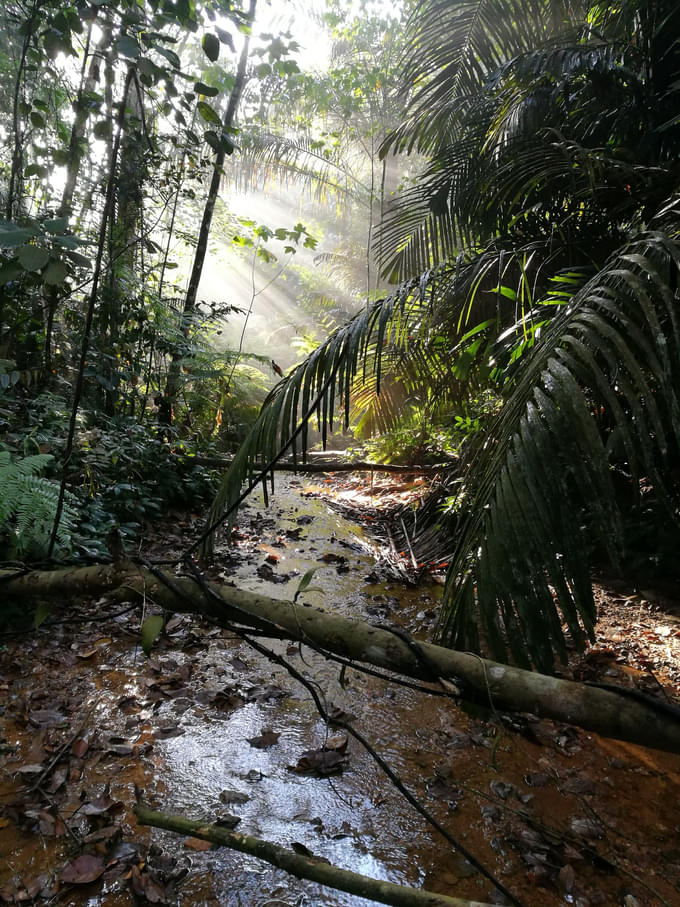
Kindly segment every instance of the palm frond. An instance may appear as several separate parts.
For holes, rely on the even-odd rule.
[[[462,0],[453,4],[447,0],[432,0],[416,5],[406,38],[410,51],[404,73],[405,84],[417,86],[411,99],[409,117],[386,141],[384,149],[429,152],[435,151],[454,137],[463,99],[473,97],[508,60],[547,44],[573,36],[580,4],[556,0]]]
[[[364,439],[379,434],[385,434],[411,420],[414,413],[420,414],[442,410],[446,405],[459,400],[463,394],[463,383],[457,373],[455,360],[450,354],[449,343],[442,343],[427,330],[417,332],[415,328],[407,340],[384,352],[379,384],[376,372],[356,376],[352,394],[351,417],[356,438]]]
[[[511,393],[490,433],[472,461],[467,477],[472,493],[469,512],[463,522],[448,579],[438,632],[441,640],[457,647],[477,649],[482,635],[493,656],[545,671],[553,668],[555,657],[567,660],[567,633],[578,648],[592,632],[595,613],[588,563],[594,544],[601,544],[614,562],[623,557],[621,519],[611,468],[612,452],[617,444],[625,453],[634,492],[642,472],[660,489],[664,487],[662,467],[670,446],[677,450],[680,439],[680,322],[677,290],[680,267],[680,246],[676,232],[650,232],[627,244],[559,312],[528,352],[513,380]],[[608,429],[600,431],[594,412],[607,413]]]
[[[298,135],[293,138],[275,133],[253,132],[249,136],[232,177],[242,187],[247,188],[272,181],[284,186],[293,185],[302,186],[311,191],[317,200],[328,198],[351,198],[362,203],[368,203],[370,198],[370,188],[359,181],[354,174],[347,146],[330,151],[326,146],[321,147],[318,141],[304,135]]]

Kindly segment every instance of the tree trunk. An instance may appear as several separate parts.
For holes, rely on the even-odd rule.
[[[386,881],[378,880],[334,866],[324,860],[299,854],[289,848],[247,835],[231,832],[222,827],[152,810],[138,803],[135,813],[140,824],[165,829],[211,842],[259,858],[299,878],[307,879],[335,889],[395,907],[492,907],[490,905],[403,886]]]
[[[421,474],[440,474],[455,467],[455,460],[448,463],[417,465],[410,466],[404,465],[371,463],[363,461],[351,462],[333,459],[324,460],[317,462],[290,462],[282,461],[272,467],[272,471],[293,471],[303,473],[349,472],[358,472],[369,471],[408,475]],[[228,469],[234,459],[229,457],[208,457],[199,456],[190,458],[192,464],[214,468]],[[314,452],[307,452],[308,457]]]
[[[121,588],[121,593],[128,597],[135,591],[169,611],[201,614],[223,625],[234,624],[266,631],[269,636],[307,643],[348,660],[371,665],[432,683],[442,680],[456,685],[458,698],[504,710],[532,713],[541,717],[574,724],[601,735],[680,754],[680,709],[630,690],[584,684],[543,675],[427,643],[407,641],[406,634],[327,612],[319,607],[278,600],[228,586],[206,583],[207,594],[194,579],[146,569],[124,561],[114,564],[16,575],[16,571],[1,570],[0,579],[5,599],[54,600],[67,595],[92,595]]]
[[[69,141],[69,158],[63,192],[58,211],[59,216],[70,214],[81,162],[86,149],[84,145],[87,122],[90,115],[90,108],[84,99],[88,94],[95,91],[100,78],[100,57],[111,47],[113,39],[113,26],[109,23],[103,26],[101,37],[90,57],[87,75],[83,74],[74,105],[75,113]],[[83,72],[87,63],[87,49],[83,64]],[[90,38],[88,32],[88,48]]]
[[[133,67],[129,66],[123,88],[116,125],[116,132],[111,157],[98,243],[91,282],[91,288],[85,318],[78,369],[74,387],[68,433],[62,463],[62,473],[52,532],[48,548],[48,557],[52,556],[63,508],[67,471],[72,454],[79,406],[84,384],[84,373],[90,342],[95,310],[98,298],[98,290],[102,267],[104,248],[108,231],[108,222],[113,210],[116,169],[119,150],[124,128],[127,98],[134,75]]]
[[[198,289],[206,256],[211,225],[226,154],[221,144],[215,158],[210,186],[204,209],[193,265],[182,314],[182,327],[186,330],[196,306]],[[249,50],[249,35],[246,34],[237,69],[237,73],[223,122],[223,132],[228,134],[232,128],[246,78],[246,68]],[[165,397],[170,408],[174,407],[179,391],[180,363],[182,357],[179,353],[175,353],[172,358],[167,379]],[[250,24],[254,21],[257,0],[250,0],[248,16]]]

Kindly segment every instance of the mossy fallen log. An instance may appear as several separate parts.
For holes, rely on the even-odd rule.
[[[127,562],[53,571],[36,571],[18,575],[9,571],[0,571],[0,598],[39,601],[119,590],[118,596],[131,597],[138,593],[168,611],[201,614],[219,623],[231,623],[253,628],[272,636],[306,643],[354,662],[370,665],[432,683],[440,679],[456,685],[461,699],[503,710],[522,712],[576,725],[604,736],[680,754],[680,709],[634,691],[591,685],[540,674],[424,642],[412,643],[402,632],[343,617],[315,606],[274,599],[224,584],[201,582],[186,576],[179,577]]]
[[[448,896],[372,878],[340,868],[320,859],[298,853],[286,847],[255,837],[229,831],[225,828],[154,810],[138,804],[135,811],[139,823],[194,837],[256,857],[299,878],[316,882],[328,887],[395,907],[492,907],[488,904]]]

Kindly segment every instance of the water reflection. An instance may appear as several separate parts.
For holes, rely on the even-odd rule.
[[[249,666],[239,679],[243,685],[269,684],[285,689],[291,695],[271,701],[251,702],[221,718],[196,708],[184,716],[185,735],[161,743],[167,810],[207,820],[228,812],[240,816],[239,831],[282,844],[298,843],[335,864],[372,877],[412,885],[422,884],[426,869],[419,865],[417,841],[423,840],[423,823],[390,784],[367,753],[351,740],[349,768],[340,775],[324,778],[304,776],[291,771],[303,751],[323,746],[327,732],[307,692],[284,672],[237,642],[232,648],[211,650],[208,661],[221,677],[232,676],[234,655]],[[268,583],[257,576],[251,560],[230,572],[240,587],[291,600],[302,576],[327,550],[342,552],[350,569],[342,573],[329,566],[318,571],[312,584],[323,591],[309,594],[314,602],[352,616],[366,613],[365,576],[374,565],[370,543],[349,523],[317,499],[305,499],[285,480],[278,483],[272,513],[260,514],[261,520],[275,520],[272,535],[285,539],[287,531],[305,527],[295,542],[277,550],[276,572],[291,575],[285,584]],[[339,667],[304,649],[287,657],[314,682],[328,705],[333,704],[356,716],[357,726],[362,728],[397,771],[408,772],[410,761],[399,742],[414,717],[438,726],[437,707],[409,690],[387,688],[383,682],[348,670],[340,683]],[[369,901],[302,882],[250,858],[224,850],[195,856],[194,872],[187,883],[197,903],[235,905],[289,904],[368,905]],[[248,740],[261,734],[265,727],[281,734],[276,744],[262,750],[249,745]],[[247,795],[246,803],[231,803],[233,792]],[[250,518],[258,520],[257,508],[251,505]],[[279,652],[285,652],[286,644],[276,643]]]

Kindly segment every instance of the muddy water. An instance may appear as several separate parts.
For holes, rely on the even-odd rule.
[[[343,773],[327,778],[310,777],[293,771],[302,752],[322,746],[329,733],[304,687],[244,645],[218,643],[204,658],[204,664],[217,678],[234,680],[233,659],[250,684],[265,691],[263,701],[249,703],[219,721],[187,717],[187,734],[160,744],[167,801],[176,811],[209,813],[230,810],[242,819],[237,830],[284,844],[298,843],[339,866],[377,878],[420,886],[433,865],[424,857],[423,822],[384,778],[374,762],[355,742],[350,742],[348,766]],[[359,529],[315,498],[301,497],[298,483],[279,482],[270,511],[251,504],[243,517],[265,537],[255,544],[259,554],[252,561],[252,549],[240,565],[229,567],[230,553],[223,571],[241,587],[291,601],[306,571],[317,568],[309,590],[302,599],[350,616],[387,620],[398,605],[397,588],[375,583],[376,548]],[[418,735],[420,722],[427,727],[440,724],[439,705],[412,691],[394,687],[350,669],[340,676],[340,668],[310,651],[275,643],[272,647],[313,683],[327,707],[336,707],[356,717],[356,725],[368,730],[373,744],[398,772],[413,772],[414,753],[406,755],[403,734]],[[202,858],[211,884],[197,870],[184,886],[196,902],[242,905],[274,904],[275,897],[292,904],[364,905],[371,902],[297,881],[253,859],[219,851]],[[257,737],[266,727],[281,735],[276,744],[263,750],[250,746],[247,739]],[[412,592],[413,609],[431,608],[439,588]],[[256,572],[257,563],[271,565],[275,578],[289,577],[285,583],[261,578]],[[247,802],[223,806],[219,800],[232,798],[224,790],[248,797]],[[272,699],[266,699],[266,688],[271,687]],[[277,688],[289,694],[277,698]]]

